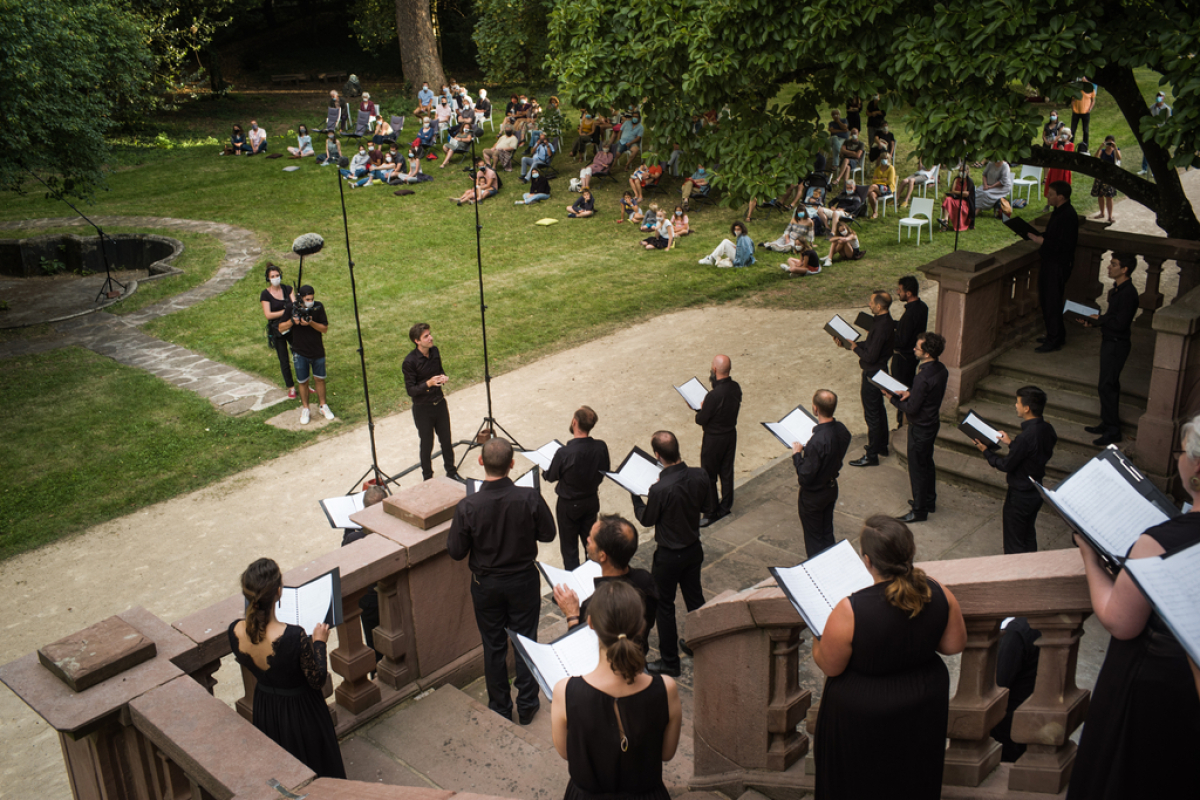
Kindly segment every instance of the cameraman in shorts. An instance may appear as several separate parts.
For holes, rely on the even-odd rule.
[[[329,421],[336,418],[326,402],[325,375],[326,371],[323,335],[328,331],[328,322],[324,306],[315,300],[315,291],[311,285],[304,285],[298,290],[299,300],[293,305],[291,318],[282,320],[279,325],[280,332],[291,330],[292,345],[295,371],[303,407],[301,411],[301,424],[307,424],[310,420],[309,394],[309,378],[311,373],[319,402],[319,410]]]

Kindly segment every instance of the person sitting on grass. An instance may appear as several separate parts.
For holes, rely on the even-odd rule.
[[[549,178],[544,175],[539,169],[533,168],[529,175],[530,191],[524,194],[522,199],[515,202],[518,205],[528,205],[550,198],[550,189]]]
[[[231,139],[231,144],[227,151],[235,155],[251,154],[253,150],[247,142],[242,127],[235,123],[232,128]]]
[[[389,154],[378,164],[370,163],[368,174],[353,183],[351,188],[360,188],[374,185],[375,181],[380,181],[386,183],[395,171],[396,165]]]
[[[259,127],[255,120],[251,120],[249,137],[250,154],[259,154],[267,152],[267,135],[265,131]]]
[[[474,138],[471,125],[465,124],[459,127],[459,132],[447,141],[443,148],[446,154],[439,168],[444,169],[452,156],[457,153],[469,151]]]
[[[646,250],[671,250],[674,246],[674,228],[670,216],[660,212],[654,231],[654,234],[641,242]]]
[[[498,193],[499,179],[495,171],[486,164],[483,158],[477,158],[474,171],[475,177],[473,184],[459,197],[450,199],[455,200],[458,205],[475,203],[477,195],[480,203]]]
[[[365,146],[360,144],[357,152],[351,159],[349,167],[338,169],[342,177],[352,181],[362,177],[367,174],[370,161]]]
[[[808,217],[808,211],[804,206],[800,206],[796,210],[791,221],[781,236],[775,241],[762,243],[761,246],[766,249],[782,253],[790,253],[797,252],[806,247],[813,239],[813,222]]]
[[[490,167],[502,166],[507,173],[512,171],[512,157],[518,145],[518,141],[512,129],[506,126],[502,128],[502,132],[493,147],[482,151],[485,161]]]
[[[755,264],[754,250],[755,246],[749,235],[745,224],[741,222],[735,222],[731,227],[731,234],[735,240],[725,239],[717,246],[711,254],[699,260],[699,264],[709,266],[717,266],[721,268],[744,267]]]
[[[580,218],[594,216],[594,200],[590,189],[582,189],[580,197],[572,205],[567,208],[569,218]]]
[[[832,266],[832,259],[835,254],[840,254],[844,260],[858,260],[862,258],[865,252],[860,246],[858,236],[849,226],[845,220],[840,220],[834,234],[830,239],[830,248],[829,253],[823,262],[823,266]]]
[[[315,152],[312,145],[312,140],[307,128],[302,122],[298,127],[297,140],[297,147],[287,147],[291,159],[297,159],[308,156],[313,156]]]
[[[639,226],[641,231],[648,232],[655,230],[658,227],[659,207],[657,203],[652,203],[648,205],[648,210],[643,213],[643,217]]]
[[[421,182],[432,181],[431,177],[426,175],[422,172],[421,159],[417,151],[413,150],[409,152],[407,159],[408,163],[408,172],[401,174],[397,173],[393,175],[393,181],[401,183],[410,184]]]
[[[681,204],[677,204],[675,208],[671,221],[674,228],[674,234],[676,238],[689,235],[691,232],[689,219]]]
[[[897,185],[896,174],[890,158],[885,155],[879,159],[872,175],[871,183],[868,193],[868,204],[871,210],[871,219],[877,219],[881,201],[895,193]]]
[[[324,153],[316,157],[316,161],[320,166],[337,165],[342,157],[342,153],[340,142],[334,132],[328,132]]]
[[[408,172],[408,166],[405,159],[397,152],[394,149],[385,156],[385,166],[390,165],[391,168],[385,171],[385,182],[391,185],[397,185],[404,182],[400,178]]]
[[[583,168],[580,172],[581,188],[586,189],[590,187],[590,178],[609,173],[615,158],[609,145],[604,145],[598,149],[590,165]]]
[[[904,192],[904,198],[900,204],[900,208],[907,208],[914,193],[915,189],[919,186],[923,187],[930,184],[933,178],[934,171],[926,169],[922,160],[918,157],[918,166],[916,172],[899,182],[899,191]]]
[[[638,204],[631,191],[625,191],[620,202],[621,211],[621,215],[617,222],[619,224],[627,221],[636,222],[640,221],[642,215]]]
[[[819,274],[822,270],[818,255],[815,250],[810,247],[800,251],[799,256],[788,258],[785,264],[780,265],[782,269],[790,275],[806,276]]]

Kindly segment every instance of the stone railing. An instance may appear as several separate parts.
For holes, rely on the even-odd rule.
[[[1074,549],[927,563],[920,566],[956,594],[967,622],[968,640],[961,659],[957,692],[950,702],[943,797],[972,797],[986,781],[992,796],[1015,792],[1057,794],[1067,785],[1076,750],[1069,738],[1086,714],[1090,692],[1075,687],[1075,668],[1082,627],[1091,610],[1081,558]],[[800,688],[798,676],[805,624],[772,579],[740,593],[726,592],[687,616],[687,642],[695,650],[694,721],[695,774],[690,786],[697,790],[719,790],[734,798],[750,788],[782,800],[813,789],[813,778],[804,761],[811,739],[796,726],[810,714],[811,692]],[[1011,738],[1029,747],[1016,764],[1000,766],[1000,746],[988,734],[1004,716],[1009,692],[995,683],[1000,621],[1007,616],[1027,616],[1031,627],[1041,631],[1038,672],[1033,695],[1015,711]]]
[[[243,668],[244,695],[233,710],[212,695],[221,659],[231,654],[227,627],[243,616],[243,600],[239,594],[169,625],[144,609],[135,608],[1,667],[0,679],[58,732],[74,796],[80,800],[279,798],[269,779],[292,791],[308,786],[314,774],[250,724],[256,682]],[[337,626],[337,646],[330,654],[331,670],[341,677],[330,711],[341,735],[411,696],[448,682],[463,686],[482,673],[482,650],[471,604],[467,563],[453,561],[444,550],[448,520],[466,487],[445,478],[423,483],[351,517],[370,532],[366,537],[285,573],[284,585],[297,585],[337,567],[340,573],[345,622]],[[321,780],[304,790],[312,798],[426,798],[422,791],[392,787],[358,791],[354,782]],[[383,654],[381,663],[363,641],[358,600],[374,586],[379,596],[380,624],[374,631],[374,648]],[[86,657],[62,656],[86,642]],[[438,792],[439,800],[453,793]]]

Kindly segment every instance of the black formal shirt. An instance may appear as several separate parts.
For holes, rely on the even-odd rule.
[[[1010,490],[1036,492],[1029,478],[1040,482],[1044,481],[1046,465],[1051,458],[1058,438],[1053,427],[1040,416],[1022,422],[1020,434],[1013,438],[1006,457],[988,450],[984,454],[987,461],[992,467],[1006,473],[1006,480]]]
[[[918,298],[906,303],[904,311],[897,325],[895,341],[895,352],[907,356],[915,356],[913,351],[919,336],[927,331],[928,321],[928,305]]]
[[[404,359],[402,367],[406,390],[415,405],[437,405],[445,398],[441,386],[428,386],[426,382],[431,378],[444,373],[438,348],[434,345],[430,350],[428,356],[423,355],[419,348],[414,348]]]
[[[896,334],[896,323],[888,311],[874,317],[874,323],[865,341],[859,344],[855,351],[859,358],[862,371],[869,376],[880,370],[886,371],[889,359],[894,349]]]
[[[1078,214],[1069,201],[1054,209],[1043,234],[1043,241],[1039,249],[1039,254],[1043,262],[1064,268],[1068,273],[1073,265],[1078,237],[1079,221]]]
[[[1096,320],[1092,321],[1093,325],[1101,329],[1103,341],[1131,341],[1131,327],[1139,305],[1139,296],[1131,281],[1127,280],[1114,288],[1108,293],[1108,310]]]
[[[470,571],[476,575],[513,575],[532,568],[538,554],[538,542],[554,541],[556,530],[553,515],[540,493],[536,489],[515,486],[511,479],[506,477],[495,481],[485,481],[477,492],[466,497],[458,503],[447,538],[447,551],[455,561],[469,557]]]
[[[929,426],[939,424],[939,413],[947,387],[948,369],[939,361],[933,360],[918,365],[917,373],[907,399],[902,401],[896,396],[891,397],[891,403],[901,410],[912,426]]]
[[[832,486],[838,477],[851,440],[851,434],[841,421],[832,420],[815,425],[811,436],[802,453],[793,453],[793,462],[801,489],[808,491],[815,491]]]
[[[598,497],[598,488],[604,477],[603,473],[611,469],[609,451],[605,442],[587,437],[583,438],[572,438],[554,454],[549,468],[545,473],[545,478],[552,482],[557,482],[556,493],[561,499],[571,501]]]
[[[618,581],[626,582],[638,590],[643,597],[645,607],[644,616],[645,624],[640,641],[644,644],[646,636],[655,623],[657,610],[658,600],[656,585],[651,573],[646,570],[631,567],[625,575],[616,576],[598,577],[594,579],[594,584],[597,589],[603,582]],[[587,609],[592,596],[590,596],[580,604],[580,618],[578,624],[586,624],[587,616]]]
[[[740,385],[730,377],[714,381],[712,390],[706,395],[701,408],[695,415],[695,422],[703,428],[704,434],[716,436],[735,433],[742,396]]]
[[[715,492],[706,472],[700,468],[690,468],[683,462],[662,469],[658,481],[650,487],[645,504],[639,496],[633,495],[634,514],[642,526],[655,526],[655,542],[666,549],[684,549],[700,541],[699,525],[701,513],[710,514],[717,508]]]

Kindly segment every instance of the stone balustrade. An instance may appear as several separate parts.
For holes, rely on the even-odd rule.
[[[988,780],[988,796],[1005,796],[1010,792],[1057,794],[1067,785],[1076,750],[1069,737],[1086,715],[1089,693],[1074,686],[1074,675],[1082,625],[1091,610],[1081,559],[1073,549],[1038,553],[922,563],[927,573],[955,592],[967,621],[968,639],[961,661],[957,690],[950,702],[944,781],[944,797],[971,796]],[[771,797],[793,797],[815,785],[803,759],[810,747],[810,737],[796,728],[812,705],[811,693],[798,686],[799,650],[806,625],[772,579],[742,592],[726,592],[687,616],[687,640],[695,652],[694,719],[695,774],[692,789],[719,790],[735,798],[751,787]],[[1012,738],[1029,746],[1024,756],[999,776],[1006,782],[996,790],[1000,747],[988,734],[1005,713],[1009,691],[995,684],[1000,621],[1007,616],[1023,616],[1042,633],[1036,686],[1033,695],[1015,711]]]

